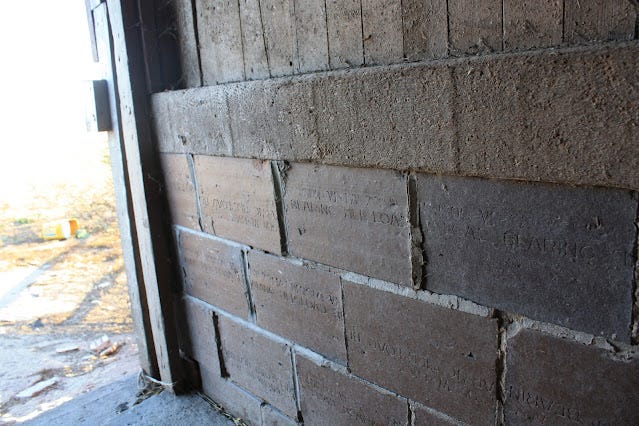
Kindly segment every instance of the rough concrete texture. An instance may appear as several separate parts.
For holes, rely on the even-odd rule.
[[[626,47],[552,55],[522,55],[508,56],[500,60],[481,60],[455,69],[454,78],[458,99],[455,110],[459,119],[458,134],[460,155],[459,160],[459,172],[463,174],[575,183],[639,188],[639,144],[633,143],[639,136],[639,109],[633,106],[634,100],[639,98],[639,49],[636,43]]]
[[[523,330],[508,342],[504,416],[506,424],[541,424],[564,425],[584,424],[595,425],[639,425],[639,361],[617,359],[614,354],[533,331]]]
[[[370,381],[463,421],[473,424],[492,424],[495,418],[496,402],[497,321],[433,305],[349,282],[343,281],[346,335],[349,367],[353,373]]]
[[[208,308],[203,304],[199,303],[192,298],[184,297],[183,301],[184,317],[186,324],[182,326],[186,329],[182,340],[181,347],[185,354],[199,363],[199,364],[215,371],[219,371],[219,360],[216,339],[216,333],[214,325],[213,311]]]
[[[442,177],[419,175],[417,191],[425,251],[425,288],[436,293],[459,295],[484,305],[527,315],[532,318],[599,335],[612,336],[627,343],[630,338],[633,276],[634,248],[637,236],[635,225],[638,202],[636,193],[624,190],[595,188],[577,188],[556,185],[521,183],[458,177]]]
[[[174,30],[177,41],[179,55],[181,74],[179,82],[179,86],[184,88],[201,86],[201,79],[198,46],[196,40],[194,26],[194,18],[191,0],[174,0],[173,2],[176,22]]]
[[[364,60],[367,65],[386,64],[400,62],[403,57],[403,36],[401,0],[361,0],[361,8],[364,54]]]
[[[407,60],[415,61],[446,57],[448,51],[448,34],[447,1],[443,0],[402,0],[404,54]]]
[[[163,92],[153,95],[151,99],[152,118],[153,124],[161,151],[177,153],[194,153],[224,155],[232,155],[232,139],[229,114],[225,93],[217,91],[212,92],[207,89],[192,89],[184,91]]]
[[[285,414],[291,417],[297,417],[293,379],[292,356],[289,346],[272,340],[248,328],[225,317],[219,316],[219,328],[224,366],[229,379],[277,408]]]
[[[230,426],[234,424],[231,420],[218,413],[211,405],[198,395],[192,395],[176,396],[168,392],[162,392],[136,404],[137,384],[137,375],[133,375],[85,394],[22,424],[33,426],[56,426],[85,424],[90,425],[138,425],[142,426],[167,425],[184,425],[205,424],[213,426]]]
[[[449,38],[451,56],[467,53],[471,54],[497,52],[502,50],[502,0],[448,0]]]
[[[194,160],[201,208],[202,224],[206,232],[227,238],[274,253],[281,253],[280,232],[276,211],[275,198],[275,190],[270,162],[266,161],[204,156],[196,156]]]
[[[235,156],[293,160],[309,160],[329,164],[407,169],[441,173],[454,173],[493,177],[611,186],[639,189],[639,144],[632,142],[639,138],[639,110],[632,105],[639,96],[639,46],[635,43],[610,47],[560,50],[552,54],[524,53],[459,60],[446,64],[438,63],[365,69],[259,82],[250,82],[152,95],[154,122],[160,150],[164,152],[194,152],[229,156],[230,140]],[[231,107],[233,122],[222,107],[227,99]],[[179,134],[186,134],[186,147],[181,147]]]
[[[503,18],[504,46],[505,50],[525,49],[558,46],[562,43],[563,31],[563,0],[544,0],[540,1],[504,0],[503,7]]]
[[[188,294],[240,317],[247,318],[249,314],[249,308],[243,268],[243,260],[240,248],[200,235],[188,232],[180,232],[179,241],[180,265],[184,280],[184,291]]]
[[[336,371],[325,365],[318,365],[300,355],[296,355],[296,362],[299,379],[301,406],[305,424],[318,425],[405,425],[408,417],[407,402],[387,392],[382,392],[352,377]]]
[[[244,62],[239,7],[239,2],[235,0],[219,0],[212,2],[201,0],[196,0],[198,38],[202,72],[203,84],[208,85],[244,80]]]
[[[295,30],[294,0],[260,0],[260,5],[266,50],[271,77],[285,76],[293,74],[299,70]]]
[[[361,10],[361,5],[360,0],[326,0],[327,25],[330,68],[336,69],[360,66],[364,63],[362,39]]]
[[[600,40],[632,40],[636,35],[637,4],[632,0],[609,0],[605,1],[591,0],[565,0],[565,21],[564,38],[566,43],[575,44]]]
[[[357,169],[294,163],[285,171],[284,186],[285,223],[287,228],[288,248],[292,255],[346,269],[406,286],[412,287],[410,225],[408,220],[407,179],[402,173],[388,170]]]
[[[261,79],[268,78],[270,75],[264,39],[264,32],[261,20],[260,5],[259,0],[240,0],[239,3],[243,50],[245,75],[247,80]]]
[[[210,369],[200,364],[200,370],[202,385],[202,391],[210,398],[222,407],[227,412],[240,419],[250,426],[262,425],[262,417],[261,408],[263,401],[233,383],[227,379],[222,377],[219,370]]]
[[[256,313],[257,324],[261,327],[298,343],[334,360],[346,363],[346,354],[340,280],[338,275],[314,269],[273,256],[251,251],[248,259],[249,263],[251,290]]]
[[[172,223],[196,230],[200,229],[196,194],[191,171],[187,156],[182,154],[161,154],[160,158],[164,179],[166,195]]]
[[[296,26],[297,48],[299,59],[299,71],[302,73],[325,70],[329,69],[328,39],[325,0],[295,0],[295,18]]]

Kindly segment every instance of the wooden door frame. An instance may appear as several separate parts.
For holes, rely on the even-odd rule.
[[[162,382],[165,387],[175,392],[185,390],[184,371],[179,352],[176,315],[179,287],[175,274],[172,252],[173,243],[161,170],[149,120],[148,94],[157,90],[163,76],[154,75],[162,71],[154,69],[155,64],[145,59],[151,54],[158,54],[157,47],[152,44],[155,22],[143,22],[142,17],[153,17],[156,6],[154,0],[86,0],[87,11],[95,39],[96,52],[102,66],[104,79],[108,82],[113,130],[109,132],[109,139],[118,215],[129,288],[134,328],[138,342],[141,366],[147,375]]]

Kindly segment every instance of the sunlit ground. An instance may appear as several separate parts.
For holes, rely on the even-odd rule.
[[[93,78],[84,2],[58,2],[35,0],[30,2],[8,2],[0,15],[0,47],[3,53],[0,76],[3,86],[0,104],[0,424],[10,424],[27,420],[76,396],[138,370],[137,351],[133,338],[126,278],[122,259],[106,135],[85,133],[83,106],[85,92],[80,80]],[[62,241],[44,241],[40,234],[42,223],[76,217],[84,234]],[[101,353],[90,349],[91,343],[106,333],[114,353]],[[56,383],[31,397],[19,397],[21,392],[48,379]]]

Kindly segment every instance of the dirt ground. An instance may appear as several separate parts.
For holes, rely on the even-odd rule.
[[[18,175],[16,185],[0,187],[0,354],[0,424],[11,424],[30,419],[79,395],[139,370],[136,345],[133,337],[126,276],[124,271],[106,140],[102,137],[78,149],[61,167],[73,167],[74,171],[63,170],[62,176],[44,173],[21,182]],[[77,235],[63,241],[44,241],[40,235],[43,222],[76,217],[81,230]],[[50,379],[53,384],[35,396],[25,397],[19,394],[29,387]],[[108,341],[100,350],[92,350],[90,345],[106,334]]]

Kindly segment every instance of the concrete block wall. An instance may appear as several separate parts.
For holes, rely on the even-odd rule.
[[[637,258],[639,211],[639,48],[636,4],[630,1],[537,1],[241,0],[237,2],[177,1],[186,88],[150,95],[154,132],[161,161],[182,284],[179,299],[185,314],[180,327],[183,357],[198,364],[202,391],[249,424],[546,425],[639,425],[639,266]]]

